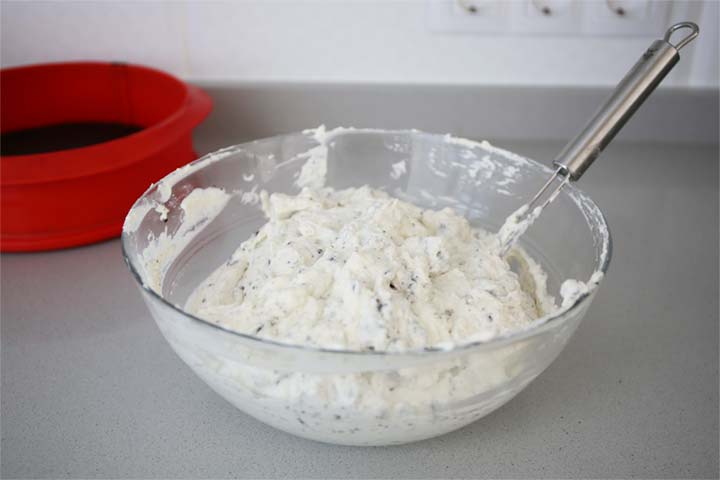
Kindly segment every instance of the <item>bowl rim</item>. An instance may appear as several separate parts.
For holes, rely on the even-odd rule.
[[[397,351],[357,350],[336,349],[281,342],[276,340],[263,338],[233,330],[198,317],[167,300],[145,283],[130,259],[127,251],[128,233],[123,229],[121,236],[122,256],[132,275],[142,292],[174,311],[204,327],[208,327],[223,334],[229,334],[247,342],[256,343],[260,346],[283,349],[311,354],[347,355],[369,357],[411,357],[448,354],[453,354],[492,349],[539,335],[562,325],[592,299],[608,270],[613,254],[613,245],[612,234],[604,214],[591,197],[569,182],[564,188],[563,194],[579,195],[595,209],[606,234],[602,236],[604,244],[599,246],[606,254],[594,272],[601,272],[602,276],[589,291],[583,293],[570,305],[534,320],[524,328],[483,340],[454,345],[450,348],[432,347]],[[316,128],[302,131],[266,137],[226,147],[207,153],[187,165],[200,164],[207,159],[212,159],[214,163],[242,150],[245,146],[265,141],[314,133]],[[448,139],[449,135],[426,132],[414,129],[389,129],[357,128],[346,129],[339,127],[342,133],[369,133],[423,135]],[[520,157],[550,174],[554,171],[538,161],[492,145],[493,152],[503,155]],[[460,138],[460,146],[478,148],[484,147],[480,142]],[[150,192],[158,182],[154,182],[137,200],[130,211]]]

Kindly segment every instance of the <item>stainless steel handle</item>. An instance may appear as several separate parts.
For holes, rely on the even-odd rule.
[[[630,118],[679,60],[679,50],[699,35],[699,27],[693,22],[682,22],[669,27],[663,39],[653,42],[645,53],[620,82],[610,97],[592,118],[579,135],[567,144],[552,164],[572,181],[579,179]],[[691,29],[690,33],[676,44],[670,43],[672,34],[679,29]]]

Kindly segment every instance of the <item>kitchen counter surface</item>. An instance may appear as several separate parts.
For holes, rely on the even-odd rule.
[[[2,478],[121,477],[392,477],[396,478],[461,477],[718,477],[718,148],[714,147],[620,143],[611,146],[581,183],[605,212],[614,237],[614,256],[609,273],[578,332],[561,355],[537,380],[501,409],[463,429],[435,439],[391,448],[360,448],[325,445],[290,436],[250,418],[216,395],[178,359],[157,329],[124,264],[118,239],[84,247],[44,253],[2,255],[2,471]],[[501,146],[535,158],[550,159],[561,146],[558,142],[497,142]],[[196,145],[204,152],[222,144],[207,140]]]

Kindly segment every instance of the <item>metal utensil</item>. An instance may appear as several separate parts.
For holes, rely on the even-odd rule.
[[[666,31],[663,39],[654,41],[639,60],[619,83],[608,100],[601,107],[581,132],[564,147],[553,163],[556,170],[553,174],[530,201],[508,217],[505,223],[498,233],[501,255],[505,255],[519,238],[541,213],[544,208],[554,200],[565,185],[571,181],[577,181],[585,172],[679,60],[679,51],[699,35],[699,27],[694,22],[681,22],[673,25]],[[673,33],[682,29],[689,29],[690,33],[675,44],[670,43]],[[555,189],[549,188],[555,183]]]

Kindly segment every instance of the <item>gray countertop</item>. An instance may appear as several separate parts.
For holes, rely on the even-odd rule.
[[[2,477],[415,477],[718,477],[718,148],[620,143],[611,146],[581,183],[605,212],[614,236],[614,257],[607,277],[577,334],[551,367],[507,405],[470,426],[436,439],[390,448],[339,447],[312,442],[277,431],[241,413],[209,389],[174,354],[154,324],[122,260],[118,239],[84,247],[45,253],[2,255]],[[562,145],[551,142],[499,142],[500,146],[537,158],[550,158]],[[221,144],[208,140],[197,145],[202,152]]]

